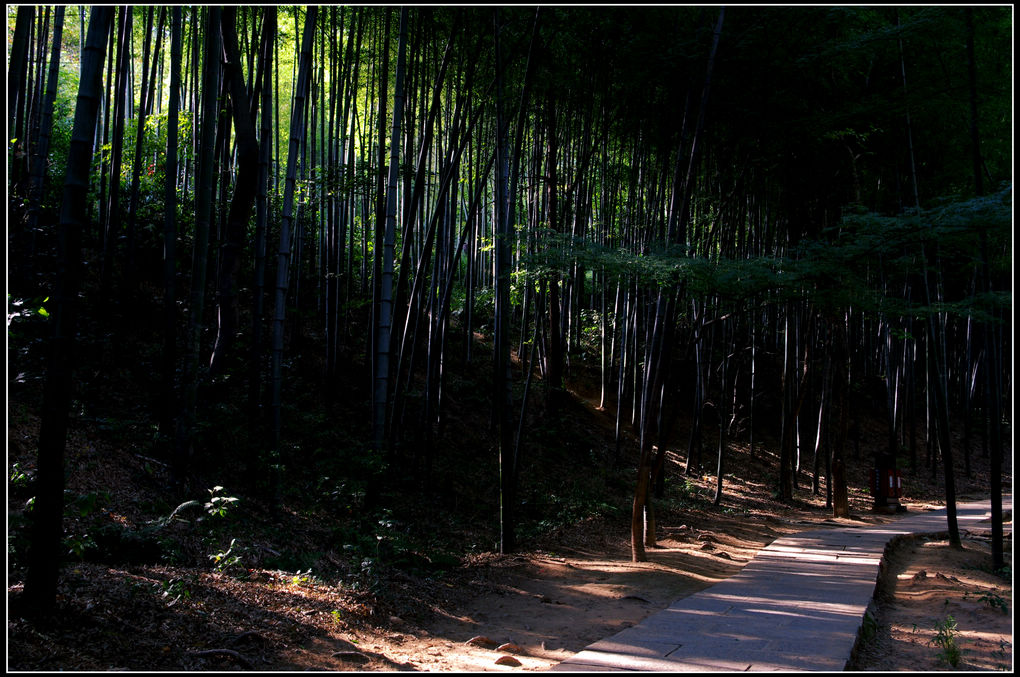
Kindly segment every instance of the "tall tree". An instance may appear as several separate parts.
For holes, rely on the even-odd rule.
[[[277,8],[268,5],[264,11],[264,27],[262,33],[264,66],[260,93],[261,103],[258,191],[256,201],[254,292],[252,314],[252,335],[251,354],[249,358],[249,389],[248,402],[251,430],[263,430],[262,395],[265,349],[265,334],[264,327],[267,242],[270,212],[269,196],[273,137],[273,56],[277,39]],[[259,454],[254,453],[250,455],[248,470],[250,484],[256,485],[260,458]]]
[[[494,235],[495,255],[494,275],[496,287],[494,314],[495,326],[493,376],[493,405],[496,415],[499,462],[500,490],[499,504],[500,518],[500,553],[507,553],[516,547],[515,517],[514,512],[516,500],[512,482],[513,432],[511,418],[512,402],[509,326],[510,319],[509,296],[511,246],[508,213],[508,184],[507,131],[502,110],[503,62],[500,35],[503,29],[499,8],[493,9],[493,29],[496,81],[496,176],[494,213],[496,220]]]
[[[52,50],[49,63],[49,71],[46,80],[46,93],[42,108],[38,140],[33,156],[29,200],[28,232],[33,235],[38,228],[40,211],[47,171],[52,125],[52,117],[58,86],[65,11],[65,6],[58,6],[55,11]],[[29,258],[32,259],[33,249],[29,250]]]
[[[385,443],[391,372],[390,365],[393,298],[394,252],[396,236],[397,186],[400,169],[399,165],[400,133],[405,95],[404,90],[408,9],[403,7],[400,14],[398,45],[398,57],[395,76],[395,87],[390,144],[390,157],[386,195],[385,223],[382,244],[381,274],[379,290],[379,300],[375,330],[376,338],[373,401],[373,444],[377,451],[381,451]]]
[[[68,431],[76,341],[78,301],[82,265],[81,246],[98,109],[102,94],[102,65],[113,14],[111,7],[99,6],[91,9],[87,41],[82,54],[82,67],[60,211],[60,253],[57,288],[51,314],[53,332],[48,342],[48,362],[40,432],[32,542],[24,593],[31,608],[39,612],[50,612],[55,604],[63,532],[64,450]]]
[[[994,325],[989,321],[982,328],[983,348],[985,355],[985,373],[988,380],[986,409],[990,424],[990,468],[992,531],[991,551],[993,568],[997,570],[1005,565],[1003,540],[1004,536],[1002,498],[1001,394],[999,354],[994,342]],[[967,7],[965,11],[969,95],[971,148],[975,194],[980,197],[985,193],[979,129],[978,92],[973,8]],[[982,227],[979,234],[982,285],[985,293],[990,295],[993,290],[989,261],[988,231]]]
[[[179,482],[183,482],[193,453],[193,438],[196,426],[199,387],[204,378],[200,362],[202,343],[208,258],[209,238],[215,180],[214,168],[218,121],[220,81],[220,7],[209,7],[205,14],[203,49],[201,125],[198,149],[198,167],[195,194],[195,223],[188,325],[186,337],[182,412],[178,419],[174,464],[175,474]]]
[[[173,424],[177,410],[176,372],[177,368],[177,226],[179,163],[180,91],[181,87],[180,68],[181,61],[183,12],[179,6],[171,10],[170,30],[171,38],[169,97],[164,193],[163,270],[164,285],[163,302],[163,337],[162,372],[159,414],[159,428],[161,437],[170,440],[174,435]]]
[[[671,291],[666,291],[660,286],[657,295],[649,340],[645,353],[645,369],[641,392],[640,443],[637,480],[631,518],[631,545],[633,562],[646,561],[645,545],[655,545],[654,516],[650,519],[653,462],[652,453],[653,429],[661,404],[661,395],[671,357],[671,342],[666,341],[673,323],[675,302]],[[666,231],[669,244],[677,243],[689,218],[690,193],[693,189],[693,175],[700,131],[704,122],[718,46],[724,21],[725,9],[720,8],[715,27],[708,59],[697,122],[691,142],[684,183],[674,180],[674,195],[671,203]],[[678,188],[681,195],[675,195]]]
[[[220,26],[224,60],[224,76],[231,102],[236,149],[234,162],[237,168],[233,194],[221,243],[219,269],[217,281],[217,333],[209,365],[210,377],[223,372],[225,356],[233,343],[237,325],[236,286],[240,270],[243,241],[258,192],[259,160],[259,149],[247,86],[244,79],[236,29],[236,7],[228,6],[223,9]]]
[[[297,80],[295,84],[287,160],[287,167],[281,219],[275,287],[275,306],[272,328],[271,376],[272,434],[271,455],[281,458],[283,357],[284,347],[284,324],[286,312],[292,238],[292,223],[294,219],[294,204],[298,156],[306,130],[304,114],[310,87],[310,75],[312,64],[312,54],[317,14],[317,6],[309,6],[306,11],[305,23],[302,34]]]
[[[9,179],[15,186],[20,179],[27,156],[27,124],[25,118],[26,100],[28,96],[28,72],[31,43],[32,26],[35,19],[35,6],[18,6],[11,50],[8,77],[8,134],[14,141],[14,174]]]
[[[152,43],[154,15],[154,8],[150,6],[146,9],[145,28],[140,99],[136,121],[134,158],[131,169],[131,182],[127,220],[126,255],[126,267],[125,280],[121,287],[122,296],[128,298],[135,292],[136,282],[136,236],[141,174],[147,159],[143,153],[146,133],[146,121],[152,109],[155,96],[155,80],[166,15],[166,7],[160,7],[158,24],[155,31],[157,38],[154,49]]]
[[[129,109],[133,101],[133,93],[130,87],[130,77],[133,63],[132,54],[132,44],[134,8],[130,6],[119,7],[118,24],[116,70],[114,89],[113,114],[111,124],[111,159],[109,189],[106,199],[105,221],[102,225],[104,235],[102,273],[104,296],[111,287],[113,280],[113,260],[116,254],[116,244],[121,226],[120,219],[120,195],[123,161],[124,138]]]

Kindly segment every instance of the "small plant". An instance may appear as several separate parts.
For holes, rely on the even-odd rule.
[[[987,564],[980,564],[978,565],[965,565],[964,568],[968,569],[981,571],[995,575],[1007,580],[1012,580],[1012,572],[1010,564],[1005,564],[998,568],[993,568]]]
[[[994,609],[996,608],[1001,609],[1003,613],[1008,614],[1008,604],[1005,599],[998,594],[997,590],[983,592],[978,598],[990,607]]]
[[[235,497],[217,495],[225,488],[221,486],[216,486],[209,490],[210,496],[210,500],[205,503],[204,507],[209,516],[222,519],[227,517],[233,506],[239,499]]]
[[[231,568],[240,564],[241,560],[241,555],[234,552],[236,539],[232,539],[227,550],[223,552],[215,553],[208,556],[213,561],[214,567],[218,572],[224,572]]]
[[[940,660],[948,664],[954,668],[958,666],[964,650],[960,648],[956,638],[957,622],[950,614],[945,619],[937,623],[934,627],[936,631],[936,635],[928,644],[938,646],[941,650],[937,655]]]
[[[79,536],[69,536],[64,539],[64,544],[68,549],[68,554],[72,554],[79,560],[83,559],[86,552],[90,550],[94,550],[97,546],[94,540],[90,534],[86,533]]]
[[[172,606],[183,598],[190,600],[192,594],[181,579],[171,579],[161,583],[162,593],[161,597],[168,600],[167,607]]]
[[[87,517],[103,507],[102,506],[110,502],[110,493],[105,491],[95,492],[74,496],[70,490],[65,490],[65,505],[64,512],[66,517]]]
[[[27,488],[31,481],[31,475],[20,468],[20,464],[16,462],[12,467],[9,475],[9,479],[13,488]]]
[[[300,586],[312,584],[314,583],[313,576],[311,575],[312,571],[310,568],[304,572],[298,570],[291,579],[291,584],[295,586]]]
[[[861,628],[861,635],[865,642],[870,642],[876,635],[878,631],[878,623],[877,621],[870,611],[866,611],[864,617]]]
[[[1008,649],[1012,646],[1007,640],[1001,639],[999,642],[999,649],[994,652],[994,655],[999,658],[1005,660],[1009,660]],[[1010,668],[1003,663],[1000,663],[996,666],[1001,670],[1008,671]]]

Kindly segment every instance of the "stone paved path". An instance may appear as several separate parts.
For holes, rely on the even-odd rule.
[[[810,530],[779,539],[765,548],[737,574],[705,590],[682,599],[632,627],[600,641],[550,669],[556,671],[657,671],[680,672],[730,671],[843,671],[849,659],[862,621],[874,592],[885,548],[893,540],[907,535],[946,532],[946,510],[942,509],[906,517],[884,525]],[[990,521],[990,502],[958,504],[957,514],[961,531],[978,523]],[[1003,513],[1011,513],[1012,496],[1003,497]]]

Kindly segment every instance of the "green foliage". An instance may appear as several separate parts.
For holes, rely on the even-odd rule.
[[[495,292],[493,288],[489,287],[485,287],[475,291],[473,314],[473,319],[476,329],[484,332],[486,331],[491,332],[495,309]]]
[[[110,495],[108,491],[90,492],[85,494],[75,495],[69,490],[65,490],[65,516],[74,517],[86,517],[92,514],[110,501]]]
[[[210,517],[218,519],[225,519],[231,512],[234,505],[239,499],[235,497],[218,495],[224,488],[221,486],[216,486],[209,490],[210,496],[210,500],[204,504],[204,508]]]
[[[557,489],[552,489],[533,505],[524,504],[524,512],[533,516],[530,520],[522,520],[520,531],[523,538],[531,538],[564,526],[573,525],[584,521],[615,517],[624,514],[624,508],[611,502],[606,496],[599,483],[586,478],[577,478],[565,483]]]
[[[315,494],[320,502],[331,510],[340,515],[355,515],[364,504],[366,493],[366,482],[357,480],[353,478],[337,479],[324,475],[315,482]]]
[[[192,595],[185,581],[177,578],[172,578],[155,585],[161,593],[160,597],[167,601],[167,608],[171,607],[183,599],[190,600]]]
[[[833,279],[841,287],[849,286],[857,291],[852,295],[865,310],[920,317],[939,311],[961,316],[970,314],[983,321],[993,321],[997,314],[1010,306],[1011,293],[999,289],[989,294],[971,294],[969,282],[982,262],[979,247],[981,233],[986,233],[992,255],[1007,250],[1011,235],[1012,211],[1012,188],[1007,186],[992,194],[967,200],[948,200],[938,207],[900,216],[883,216],[872,213],[847,214],[838,227],[829,231],[829,240],[804,242],[802,260],[811,262],[801,266],[802,274],[817,279]],[[889,280],[902,280],[937,266],[944,280],[945,303],[928,305],[923,303],[907,304],[904,300],[885,295],[879,277],[881,273]],[[994,278],[1009,270],[1012,264],[998,257],[989,262]],[[937,249],[938,260],[931,258]]]
[[[223,487],[218,485],[208,490],[210,497],[209,501],[189,500],[181,503],[166,516],[156,518],[137,530],[108,524],[102,532],[101,550],[108,556],[149,561],[161,560],[169,564],[179,564],[187,561],[185,544],[187,539],[182,540],[180,532],[168,528],[174,525],[190,525],[185,531],[193,533],[197,530],[207,548],[212,548],[212,552],[207,557],[218,571],[228,571],[240,566],[245,556],[250,554],[248,547],[239,545],[233,537],[225,549],[221,545],[228,535],[224,532],[235,522],[238,515],[236,508],[239,498],[222,495]]]
[[[581,313],[580,346],[583,353],[587,355],[600,355],[602,350],[601,339],[602,325],[603,319],[599,311],[584,309]],[[613,312],[608,312],[605,321],[608,326],[611,326],[613,321]]]
[[[68,549],[68,553],[79,559],[84,559],[87,552],[96,549],[97,545],[93,537],[88,532],[81,535],[69,535],[64,538],[64,546]]]
[[[17,298],[8,293],[7,298],[8,302],[7,325],[9,339],[18,337],[11,325],[17,320],[19,325],[23,322],[33,320],[42,321],[49,318],[50,313],[46,306],[50,299],[50,296],[39,296],[32,298]]]
[[[66,554],[80,560],[99,549],[96,542],[97,534],[90,526],[83,525],[83,521],[103,508],[110,500],[110,493],[103,491],[76,495],[69,490],[65,490],[64,517],[72,522],[73,526],[63,537],[63,545],[66,550]]]
[[[236,539],[231,539],[229,546],[225,551],[216,552],[208,556],[212,562],[216,571],[223,573],[229,570],[240,567],[242,559],[240,550],[242,549],[236,545]]]
[[[23,471],[20,466],[20,463],[16,462],[12,466],[9,474],[9,478],[12,488],[17,489],[25,489],[32,483],[32,476],[31,471]]]
[[[235,505],[239,499],[235,497],[220,495],[225,488],[219,485],[208,490],[211,499],[202,505],[206,515],[205,519],[208,523],[205,540],[207,544],[212,545],[218,542],[222,543],[225,531],[236,517]],[[249,554],[249,548],[238,543],[236,538],[231,538],[228,546],[223,550],[219,550],[214,547],[214,551],[208,555],[216,571],[223,573],[230,571],[239,570],[243,572],[243,560]]]
[[[860,631],[862,639],[866,642],[870,642],[877,634],[879,626],[877,621],[870,611],[865,612]]]
[[[1005,274],[1012,263],[998,255],[1008,249],[1012,218],[1012,190],[1008,186],[993,194],[966,200],[948,200],[933,209],[897,216],[886,216],[857,210],[847,213],[838,225],[823,231],[818,239],[805,238],[787,257],[709,258],[689,255],[684,247],[653,246],[639,254],[623,248],[612,249],[569,234],[539,229],[540,252],[522,257],[519,277],[536,281],[551,274],[566,275],[576,263],[586,269],[602,271],[610,280],[635,280],[645,288],[672,290],[685,289],[692,295],[710,294],[736,303],[767,293],[776,298],[808,298],[819,308],[837,310],[853,306],[865,312],[921,317],[937,312],[989,321],[1010,308],[1011,294],[1004,290],[973,294],[967,284],[982,261],[978,245],[982,231],[988,234],[993,276]],[[938,268],[943,280],[945,298],[941,303],[910,302],[887,292],[888,280],[902,280],[924,273],[925,267]],[[937,247],[938,259],[932,259]]]
[[[679,513],[694,508],[708,500],[706,490],[686,476],[682,476],[678,478],[672,477],[666,477],[664,495],[657,502],[663,511]]]
[[[979,595],[979,599],[987,604],[990,608],[1001,610],[1004,614],[1008,614],[1008,602],[1003,597],[998,594],[997,590],[992,590],[990,591],[986,591]]]
[[[955,668],[959,663],[965,650],[960,647],[957,638],[957,621],[949,614],[945,619],[936,623],[934,627],[936,634],[929,644],[940,648],[938,655],[939,660],[944,662]]]
[[[27,555],[30,544],[29,533],[29,523],[26,516],[30,511],[30,506],[26,505],[23,510],[9,513],[7,528],[7,550],[9,565],[16,566],[23,561]],[[35,502],[33,497],[31,501]]]

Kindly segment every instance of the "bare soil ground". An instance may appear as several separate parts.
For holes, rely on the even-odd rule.
[[[935,538],[911,539],[892,552],[888,573],[880,588],[876,613],[851,669],[867,671],[902,671],[921,672],[950,669],[1011,671],[1013,667],[1013,601],[1010,551],[1006,553],[1007,571],[991,572],[988,529],[973,528],[964,534],[962,550],[951,549],[948,541]],[[1011,551],[1012,539],[1008,539],[1006,549]]]

